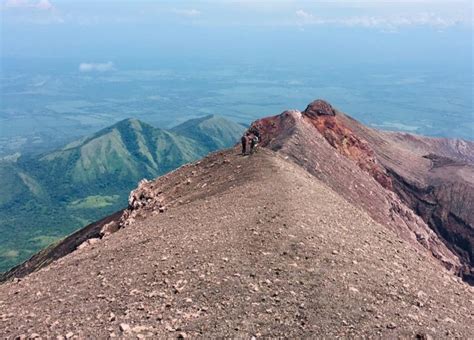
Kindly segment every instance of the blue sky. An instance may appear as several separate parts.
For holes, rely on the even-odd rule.
[[[340,0],[326,1],[276,0],[248,0],[166,1],[118,1],[114,0],[90,1],[55,0],[3,0],[2,11],[2,19],[11,23],[64,24],[93,25],[103,23],[153,23],[160,20],[177,25],[184,24],[219,26],[293,26],[299,28],[314,25],[323,26],[330,25],[348,27],[362,27],[392,31],[405,27],[416,26],[427,26],[439,29],[455,26],[472,26],[472,1],[459,0],[377,1]]]
[[[255,1],[251,0],[175,0],[171,1],[117,0],[78,1],[74,0],[0,0],[1,31],[0,76],[15,80],[18,75],[55,76],[59,79],[110,78],[109,86],[86,94],[127,96],[129,89],[121,91],[114,81],[118,78],[137,80],[138,89],[152,90],[166,97],[172,91],[179,111],[182,103],[197,93],[204,93],[203,87],[220,86],[223,79],[235,86],[224,95],[212,98],[212,108],[196,104],[194,112],[215,112],[217,102],[227,103],[259,103],[251,108],[246,104],[234,110],[239,114],[261,114],[260,107],[269,104],[263,112],[267,114],[289,107],[302,108],[309,101],[325,94],[352,113],[367,112],[359,116],[371,123],[378,122],[377,111],[395,112],[390,122],[402,122],[425,127],[443,125],[440,116],[449,111],[454,122],[472,122],[473,42],[473,0],[364,1],[350,0],[314,1],[288,0]],[[164,85],[146,76],[158,70],[172,71],[174,77]],[[307,92],[284,85],[286,81],[302,80],[310,87]],[[244,91],[239,86],[239,77],[251,78],[249,87]],[[442,128],[427,132],[447,135]],[[85,95],[79,88],[77,96],[82,99]],[[133,107],[141,108],[141,99]],[[186,104],[181,114],[188,113]],[[274,102],[282,104],[275,109]]]
[[[174,1],[124,1],[108,0],[84,1],[62,0],[2,0],[0,9],[2,57],[59,57],[83,59],[83,70],[112,70],[118,59],[128,57],[150,57],[167,56],[171,58],[218,58],[259,59],[274,58],[278,54],[289,61],[296,55],[318,54],[318,61],[369,61],[377,59],[394,62],[408,60],[423,62],[433,60],[439,63],[448,62],[448,54],[454,64],[472,59],[473,8],[471,0],[369,1],[344,0],[322,1],[277,0],[267,1],[240,0]]]

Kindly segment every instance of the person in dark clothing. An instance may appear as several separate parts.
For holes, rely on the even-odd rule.
[[[260,133],[257,127],[252,127],[250,131],[250,153],[253,153],[260,139]]]
[[[242,136],[241,140],[242,146],[242,155],[246,155],[247,154],[247,150],[248,138],[247,133],[246,135]]]
[[[257,147],[258,142],[258,138],[255,134],[251,134],[250,137],[250,152],[251,154],[254,152],[256,145]]]
[[[260,133],[259,129],[255,126],[251,128],[250,132],[256,137],[257,137],[258,141],[260,138]]]

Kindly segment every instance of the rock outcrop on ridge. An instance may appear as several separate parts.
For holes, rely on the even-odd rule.
[[[469,338],[474,336],[473,317],[474,289],[457,276],[466,263],[448,242],[437,235],[426,216],[416,210],[396,176],[420,181],[437,178],[439,169],[460,162],[455,169],[463,179],[470,179],[471,145],[432,139],[430,143],[421,137],[377,131],[367,128],[321,101],[313,103],[306,111],[290,111],[254,122],[262,134],[262,144],[255,154],[244,158],[236,148],[217,153],[151,181],[144,181],[131,193],[128,210],[96,225],[93,240],[86,240],[73,252],[22,278],[11,279],[0,286],[0,335],[7,337],[106,337],[208,337],[410,337],[423,338],[456,337]],[[444,206],[445,211],[467,221],[470,213],[453,204]],[[424,174],[424,164],[407,165],[404,159],[394,157],[406,153],[408,161],[426,160],[430,175]],[[385,145],[382,138],[390,138]]]
[[[259,120],[252,124],[263,131],[263,145],[287,155],[351,202],[365,210],[377,221],[390,227],[401,237],[415,245],[426,248],[448,268],[455,270],[469,282],[474,283],[473,269],[474,227],[474,143],[460,140],[437,139],[402,133],[386,132],[369,128],[335,109],[326,101],[318,100],[313,102],[302,112],[296,110],[284,112],[280,115]]]

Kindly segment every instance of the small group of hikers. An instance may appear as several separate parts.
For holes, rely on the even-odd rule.
[[[257,146],[260,139],[260,133],[257,127],[252,127],[243,135],[241,139],[242,147],[242,155],[247,155],[252,154],[255,150]]]

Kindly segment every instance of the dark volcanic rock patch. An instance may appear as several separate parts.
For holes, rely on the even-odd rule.
[[[455,160],[447,157],[438,155],[436,154],[430,153],[430,154],[423,156],[423,158],[430,159],[432,162],[432,168],[437,168],[451,165],[455,165],[456,163],[460,163]],[[464,164],[459,164],[462,165],[466,165]]]
[[[467,186],[455,182],[451,182],[448,178],[441,184],[423,187],[411,182],[392,171],[390,173],[394,183],[394,190],[418,215],[422,217],[452,251],[458,255],[464,265],[460,269],[459,274],[468,282],[474,285],[474,257],[473,253],[474,239],[474,229],[470,223],[465,220],[465,216],[460,217],[473,209],[474,197],[471,189]],[[452,164],[451,161],[447,164]]]

